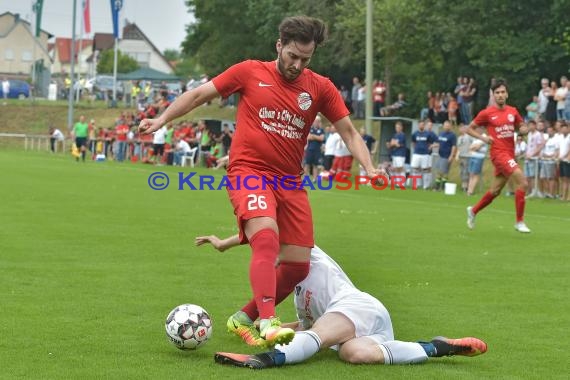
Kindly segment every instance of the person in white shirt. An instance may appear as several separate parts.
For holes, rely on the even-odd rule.
[[[552,90],[549,85],[549,81],[548,78],[542,78],[541,81],[541,88],[538,94],[538,112],[540,116],[544,119],[544,115],[545,115],[548,103],[548,97],[553,95]]]
[[[561,185],[560,200],[570,201],[570,135],[569,131],[570,127],[566,124],[563,124],[561,128],[562,139],[560,140],[559,155],[559,168]]]
[[[557,120],[565,120],[565,113],[564,115],[565,109],[566,98],[568,91],[567,84],[568,80],[566,76],[562,76],[560,80],[560,87],[555,91],[554,99],[557,103],[556,108]]]
[[[533,120],[528,121],[528,127],[529,131],[527,137],[527,144],[525,158],[524,170],[528,185],[528,194],[533,195],[538,195],[538,188],[535,188],[535,178],[538,168],[538,160],[541,151],[544,145],[544,141],[543,134],[537,130],[537,123]]]
[[[7,105],[6,100],[8,97],[10,90],[10,83],[8,79],[7,78],[3,78],[5,79],[2,82],[2,89],[4,101],[4,103],[2,104]]]
[[[181,165],[182,157],[188,155],[192,152],[192,148],[190,148],[189,144],[184,140],[173,137],[173,145],[175,146],[175,150],[173,156],[173,165],[175,166],[179,166]]]
[[[333,176],[333,177],[341,173],[350,173],[352,166],[353,161],[353,157],[350,151],[338,133],[336,134],[340,137],[336,141],[334,148],[334,158],[332,166],[329,174]]]
[[[62,144],[65,138],[64,134],[58,129],[53,127],[49,127],[50,139],[50,149],[53,154],[57,151],[63,150]]]
[[[340,135],[336,131],[335,126],[331,124],[329,127],[330,133],[325,141],[324,148],[324,160],[323,164],[324,168],[324,172],[320,174],[324,176],[328,176],[334,160],[335,154],[336,146],[341,139]]]
[[[547,129],[548,138],[545,143],[540,156],[541,162],[540,178],[544,183],[543,187],[546,193],[545,198],[554,198],[556,194],[556,182],[555,178],[556,166],[556,161],[559,156],[559,143],[558,138],[554,135],[554,126],[548,126]]]
[[[356,287],[338,264],[320,248],[316,246],[311,250],[309,275],[295,287],[294,302],[297,313],[298,321],[286,325],[296,328],[295,338],[287,345],[277,345],[273,351],[252,355],[247,355],[221,352],[215,353],[215,361],[224,364],[260,369],[303,362],[313,356],[322,348],[331,348],[338,351],[340,360],[354,364],[406,364],[421,363],[432,357],[450,356],[454,355],[475,356],[486,352],[487,346],[483,341],[472,337],[457,339],[437,337],[428,342],[407,342],[395,340],[389,312],[381,302],[370,294],[361,291]],[[196,245],[210,244],[221,252],[239,244],[239,236],[235,235],[223,240],[215,236],[204,236],[195,238]]]
[[[154,132],[153,137],[154,164],[160,163],[162,158],[164,154],[165,138],[167,131],[166,125],[161,127],[161,128]]]

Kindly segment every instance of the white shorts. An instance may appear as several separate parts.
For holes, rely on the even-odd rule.
[[[414,154],[412,155],[411,166],[413,168],[417,168],[426,169],[431,168],[431,155],[428,154],[424,155]]]
[[[363,337],[367,337],[379,344],[388,341],[394,340],[394,334],[390,316],[387,310],[381,302],[369,294],[355,289],[349,289],[351,290],[338,292],[331,301],[325,312],[325,313],[336,312],[344,315],[351,320],[355,327],[355,332],[356,338]]]
[[[392,166],[395,168],[403,168],[405,163],[405,157],[395,156],[393,156],[392,159]]]

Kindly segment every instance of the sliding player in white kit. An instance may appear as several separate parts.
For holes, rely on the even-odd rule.
[[[472,337],[457,339],[437,337],[429,342],[404,342],[395,340],[390,315],[382,303],[371,295],[357,289],[338,264],[316,245],[311,251],[309,275],[295,287],[294,299],[299,321],[286,325],[297,330],[293,339],[289,345],[277,345],[273,351],[253,355],[219,352],[214,355],[217,363],[260,369],[303,362],[323,348],[338,349],[340,360],[354,364],[408,364],[425,362],[429,357],[450,356],[454,355],[475,356],[486,352],[487,346],[483,341]],[[240,243],[236,235],[223,240],[215,236],[196,237],[196,245],[210,243],[221,252]]]

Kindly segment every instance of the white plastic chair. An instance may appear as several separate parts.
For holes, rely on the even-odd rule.
[[[198,147],[194,147],[196,148],[193,148],[185,155],[181,157],[181,167],[185,167],[188,160],[189,162],[190,160],[190,165],[193,169],[194,165],[194,162],[197,150],[198,150]]]

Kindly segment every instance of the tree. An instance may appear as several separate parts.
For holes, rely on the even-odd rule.
[[[138,69],[139,67],[138,63],[134,59],[118,50],[117,63],[117,73],[126,73],[134,71]],[[97,73],[112,73],[114,64],[114,49],[110,49],[102,52],[97,66]]]
[[[181,55],[179,51],[174,49],[166,49],[163,54],[166,60],[170,62],[174,61],[178,61],[181,57]]]

